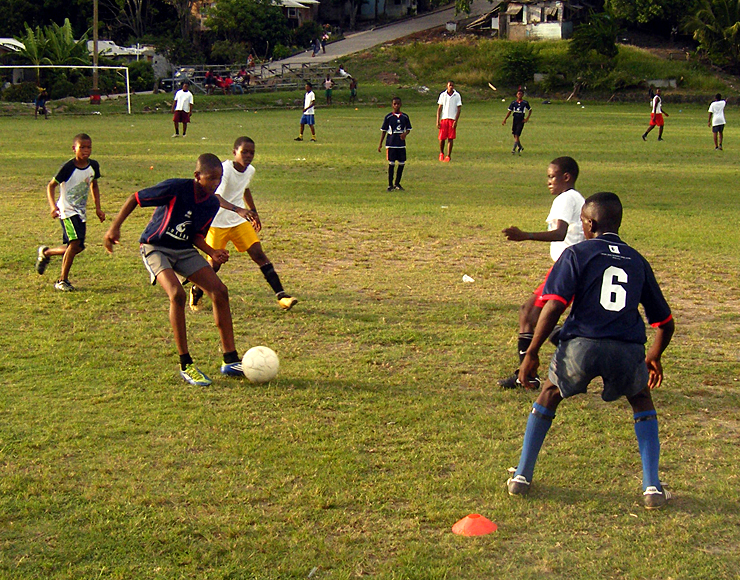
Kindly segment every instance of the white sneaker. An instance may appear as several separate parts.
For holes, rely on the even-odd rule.
[[[529,492],[530,484],[523,475],[517,475],[512,477],[507,480],[507,486],[509,495],[525,495]]]
[[[659,491],[656,486],[648,486],[643,494],[643,501],[646,509],[658,509],[664,506],[668,501],[672,499],[672,494],[665,489]]]

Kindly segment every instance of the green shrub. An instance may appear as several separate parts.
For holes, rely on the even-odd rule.
[[[528,83],[532,80],[539,64],[539,59],[530,43],[517,43],[511,45],[507,52],[503,56],[503,63],[501,71],[503,81],[508,84],[521,85]]]
[[[38,94],[38,90],[36,84],[33,82],[25,82],[10,86],[10,87],[2,91],[2,100],[10,102],[34,102]]]
[[[291,49],[281,44],[277,44],[272,51],[272,55],[274,59],[281,59],[289,57],[292,53]]]
[[[154,85],[154,72],[151,63],[145,60],[128,63],[130,84],[133,91],[142,91],[151,90]],[[243,60],[246,61],[246,55]]]

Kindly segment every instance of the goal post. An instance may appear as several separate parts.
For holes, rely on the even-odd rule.
[[[35,69],[70,69],[99,70],[107,70],[124,71],[125,75],[126,85],[127,113],[131,115],[131,97],[129,71],[128,67],[124,66],[103,66],[81,65],[0,65],[0,69]]]

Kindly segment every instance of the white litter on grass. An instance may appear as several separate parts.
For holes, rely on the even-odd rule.
[[[292,159],[295,161],[306,161],[306,158],[294,158],[296,159]]]
[[[577,105],[581,105],[581,102],[579,101],[578,100]]]
[[[472,283],[476,281],[471,277],[466,274],[465,273],[462,277],[462,281],[466,283]]]
[[[201,140],[205,140],[208,138],[206,137],[201,137]]]
[[[445,205],[443,205],[442,204],[441,209],[448,209],[449,206]]]
[[[585,106],[580,107],[583,109],[585,109]]]

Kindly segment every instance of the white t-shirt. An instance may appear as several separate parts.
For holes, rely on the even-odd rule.
[[[574,189],[569,189],[555,197],[552,204],[550,212],[546,219],[548,226],[548,232],[557,229],[558,221],[561,220],[568,224],[568,229],[564,241],[552,241],[550,247],[550,253],[553,261],[557,261],[561,254],[566,248],[582,241],[585,239],[580,218],[582,207],[585,201],[582,195]]]
[[[725,124],[724,107],[725,109],[726,101],[724,100],[720,100],[712,102],[708,110],[709,113],[712,113],[712,126],[723,125]]]
[[[440,120],[447,119],[457,119],[458,107],[462,105],[461,96],[454,88],[451,96],[444,90],[440,95],[438,101],[438,105],[442,105],[442,111],[440,116]]]
[[[191,106],[194,102],[192,93],[188,91],[184,91],[181,89],[176,92],[174,99],[175,101],[175,111],[183,111],[189,113],[191,109]]]
[[[660,96],[656,95],[655,95],[652,101],[652,113],[658,114],[662,113],[662,100]]]
[[[313,105],[311,104],[315,102],[315,95],[313,91],[310,91],[305,94],[304,99],[304,109],[310,105],[312,105],[302,113],[305,115],[315,115],[315,110]]]
[[[223,171],[222,180],[215,193],[219,195],[227,201],[241,208],[246,208],[243,195],[246,188],[248,188],[256,170],[251,164],[242,172],[237,171],[232,160],[227,160],[222,163]],[[220,207],[211,225],[213,227],[227,228],[237,226],[246,221],[247,221],[236,213],[232,211]]]
[[[64,164],[54,177],[54,181],[60,185],[60,196],[57,203],[60,218],[65,219],[78,214],[82,221],[86,222],[86,206],[92,182],[100,178],[100,169],[97,161],[89,159],[87,167],[81,169],[77,167],[73,159]]]

